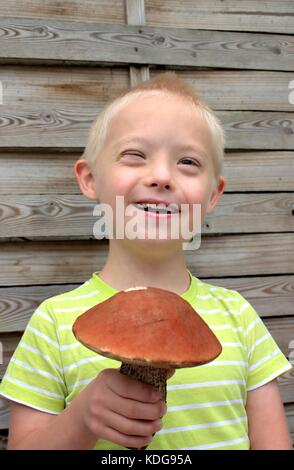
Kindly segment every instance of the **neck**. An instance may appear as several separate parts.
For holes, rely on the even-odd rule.
[[[190,279],[182,250],[172,245],[168,247],[164,246],[160,247],[158,246],[150,247],[142,246],[120,240],[109,240],[109,253],[105,264],[99,275],[104,281],[114,288],[120,291],[135,286],[143,286],[156,287],[172,291],[180,295],[188,289],[190,283]]]

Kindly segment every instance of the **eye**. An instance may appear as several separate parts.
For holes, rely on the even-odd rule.
[[[136,158],[136,157],[140,158],[144,158],[145,157],[141,154],[136,152],[132,152],[126,151],[128,152],[125,152],[120,156],[125,157],[130,157],[132,160],[132,157]]]
[[[185,158],[181,160],[180,163],[186,162],[185,163],[185,165],[191,166],[195,166],[197,167],[200,165],[197,162],[189,158]]]

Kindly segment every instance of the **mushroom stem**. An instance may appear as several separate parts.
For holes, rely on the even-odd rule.
[[[135,364],[127,363],[122,363],[120,369],[121,373],[141,382],[152,385],[156,388],[161,392],[162,401],[166,402],[166,387],[167,369],[150,366],[144,366]]]

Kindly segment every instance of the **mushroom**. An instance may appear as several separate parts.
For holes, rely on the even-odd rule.
[[[102,355],[122,362],[120,372],[132,378],[151,385],[160,390],[162,398],[166,403],[166,386],[167,374],[170,369],[197,366],[205,364],[213,360],[220,355],[222,348],[220,343],[208,326],[187,301],[174,292],[154,287],[135,287],[121,291],[104,301],[94,306],[77,318],[73,326],[73,332],[77,340],[90,349]]]

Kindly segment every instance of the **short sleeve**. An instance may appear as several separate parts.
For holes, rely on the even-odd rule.
[[[281,350],[257,313],[250,303],[243,299],[243,303],[240,309],[243,319],[244,337],[247,351],[248,361],[247,391],[253,390],[267,383],[293,368]]]
[[[50,306],[49,300],[45,300],[33,314],[19,343],[10,361],[3,379],[0,385],[0,395],[16,402],[21,403],[36,409],[50,413],[57,414],[63,410],[65,406],[65,401],[66,389],[63,376],[63,370],[61,360],[58,332]]]

